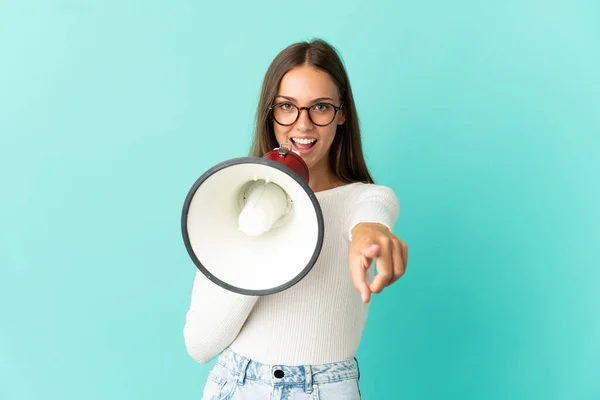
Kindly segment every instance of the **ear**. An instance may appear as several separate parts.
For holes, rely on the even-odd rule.
[[[344,110],[343,108],[338,111],[339,118],[338,121],[338,125],[341,125],[345,123],[345,115]]]

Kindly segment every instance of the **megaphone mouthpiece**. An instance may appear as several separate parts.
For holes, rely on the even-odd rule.
[[[246,202],[241,211],[238,220],[239,229],[247,235],[252,236],[259,236],[270,230],[275,222],[281,218],[286,212],[287,206],[287,196],[283,190],[275,184],[269,183],[268,178],[263,181],[259,180],[250,184],[244,195]]]

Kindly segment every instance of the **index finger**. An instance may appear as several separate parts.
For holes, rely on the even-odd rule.
[[[363,256],[359,255],[352,255],[350,258],[350,267],[351,277],[355,288],[361,295],[362,301],[366,303],[370,300],[371,291],[367,282],[366,272],[370,265],[371,261]]]

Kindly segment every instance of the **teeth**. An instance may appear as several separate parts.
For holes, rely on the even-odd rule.
[[[305,139],[299,138],[293,138],[294,142],[301,144],[310,144],[316,141],[316,139],[314,138],[309,138]]]

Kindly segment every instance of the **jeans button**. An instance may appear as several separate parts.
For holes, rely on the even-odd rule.
[[[284,372],[282,370],[278,369],[274,371],[274,376],[279,379],[284,377]]]

